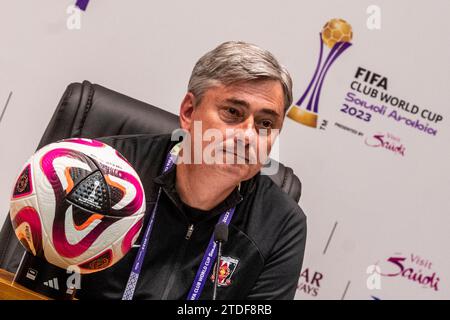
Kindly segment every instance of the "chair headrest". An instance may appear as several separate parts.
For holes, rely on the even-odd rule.
[[[73,83],[69,85],[61,99],[50,123],[40,142],[39,147],[55,141],[69,137],[81,137],[92,138],[105,136],[148,133],[153,134],[170,133],[179,126],[178,116],[154,106],[132,98],[97,84],[93,84],[88,81],[81,83]]]

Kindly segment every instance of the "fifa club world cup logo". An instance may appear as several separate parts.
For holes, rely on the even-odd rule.
[[[326,23],[320,35],[320,52],[317,65],[312,78],[306,90],[297,103],[290,108],[287,116],[295,121],[307,126],[315,128],[317,127],[319,100],[322,86],[327,73],[333,63],[347,48],[351,46],[352,34],[352,26],[343,19],[332,19]],[[324,50],[324,44],[329,48],[328,54],[323,62]]]

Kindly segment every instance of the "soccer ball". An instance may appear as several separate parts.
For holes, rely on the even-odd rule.
[[[350,42],[353,36],[352,29],[351,25],[342,19],[332,19],[326,23],[323,28],[322,33],[322,39],[325,44],[331,49],[337,42]]]
[[[145,196],[142,184],[136,172],[124,157],[112,147],[95,140],[77,138],[64,140],[50,144],[37,151],[26,163],[15,184],[10,203],[10,216],[16,235],[21,243],[31,254],[45,259],[50,263],[64,269],[78,267],[80,273],[92,273],[109,267],[121,259],[131,248],[141,231],[145,209]]]

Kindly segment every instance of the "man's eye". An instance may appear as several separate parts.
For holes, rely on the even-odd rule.
[[[239,113],[237,109],[231,107],[227,109],[228,113],[234,116],[238,116]]]
[[[262,128],[266,128],[267,129],[272,128],[273,124],[273,122],[269,120],[265,120],[261,121],[261,126]]]

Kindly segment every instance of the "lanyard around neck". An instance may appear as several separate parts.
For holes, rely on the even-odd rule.
[[[132,300],[134,296],[135,291],[145,256],[152,231],[155,218],[162,190],[161,186],[158,191],[156,202],[153,208],[152,213],[144,234],[128,280],[123,295],[122,300]],[[217,256],[217,247],[212,234],[207,248],[205,252],[186,300],[195,300],[199,299],[213,264]],[[164,173],[171,169],[181,148],[181,142],[175,145],[168,154],[163,169],[163,173]],[[224,223],[228,226],[235,211],[235,207],[233,207],[221,214],[218,223]]]

